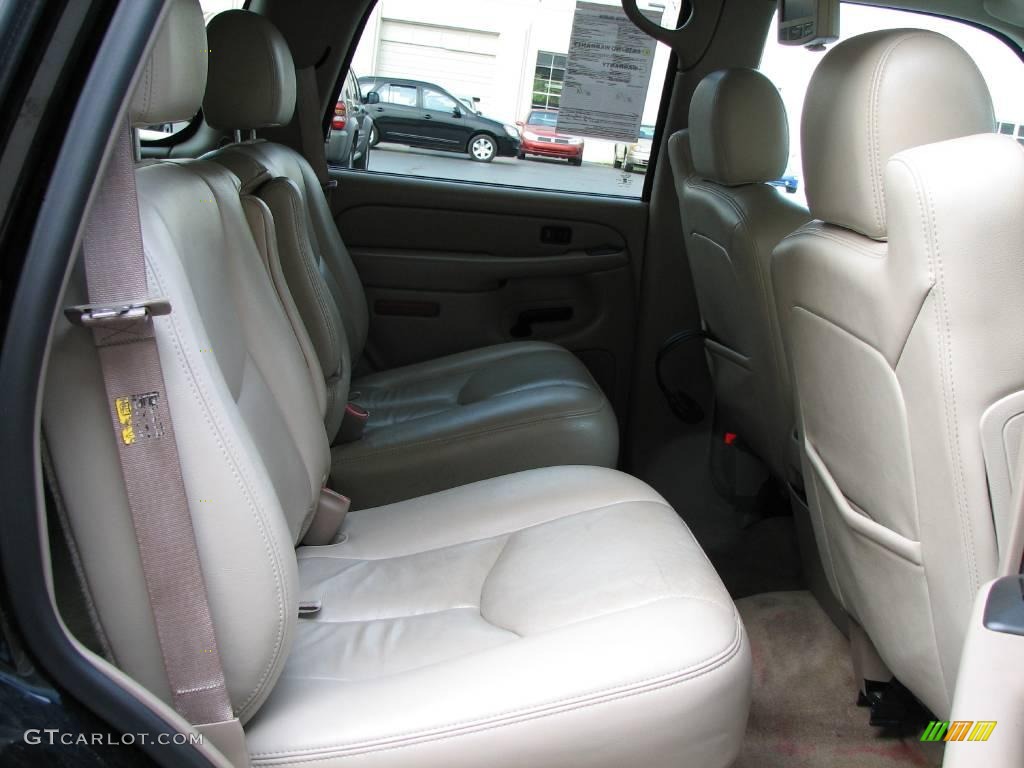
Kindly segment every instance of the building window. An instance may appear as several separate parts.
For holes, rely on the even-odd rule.
[[[536,108],[549,109],[557,109],[565,77],[566,55],[539,51],[537,57],[531,105]]]

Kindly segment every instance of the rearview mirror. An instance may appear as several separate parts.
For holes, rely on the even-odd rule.
[[[460,118],[462,116],[462,112],[458,106],[457,106],[453,108],[452,112],[452,116],[456,118]]]
[[[380,102],[379,92],[372,91],[366,95],[364,99],[364,104],[376,104]]]

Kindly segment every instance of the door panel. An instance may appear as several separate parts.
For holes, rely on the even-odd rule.
[[[460,112],[458,117],[454,116],[458,103],[451,97],[429,88],[422,88],[421,93],[421,100],[424,120],[430,120],[428,131],[433,142],[440,148],[446,149],[461,148],[465,146],[469,137]]]
[[[1021,673],[1024,668],[1024,577],[1015,574],[984,585],[978,593],[968,630],[957,680],[949,727],[954,733],[945,746],[943,768],[970,768],[983,765],[992,768],[1018,768],[1024,764],[1024,741],[1020,738],[1024,725],[1024,683]],[[953,722],[972,724],[954,729]]]
[[[420,125],[421,111],[418,105],[417,87],[401,84],[391,84],[385,83],[374,89],[379,94],[380,102],[367,108],[373,118],[381,140],[386,141],[392,140],[401,142],[422,141]]]
[[[620,412],[624,414],[633,344],[637,255],[643,253],[647,204],[633,199],[578,195],[391,175],[336,170],[340,192],[332,201],[336,221],[366,286],[371,318],[367,357],[376,368],[388,368],[491,344],[527,339],[547,340],[562,344],[581,356]]]
[[[628,254],[624,248],[615,248],[568,252],[561,255],[538,258],[530,256],[497,256],[490,253],[470,253],[438,251],[421,252],[383,248],[360,247],[349,249],[366,288],[453,291],[487,291],[500,289],[503,282],[514,279],[586,275],[623,268],[628,265]]]

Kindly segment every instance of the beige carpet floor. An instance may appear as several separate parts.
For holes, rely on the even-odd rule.
[[[753,700],[744,744],[736,768],[939,768],[942,758],[942,744],[922,744],[914,738],[884,737],[868,724],[869,710],[856,706],[856,688],[845,639],[807,591],[765,593],[737,600],[751,642],[754,679]]]

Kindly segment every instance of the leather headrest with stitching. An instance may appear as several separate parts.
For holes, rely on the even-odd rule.
[[[788,162],[789,146],[788,121],[782,99],[772,82],[758,71],[749,69],[722,69],[709,74],[697,85],[689,109],[689,139],[695,173],[702,178],[728,186],[769,181],[784,174]]]
[[[196,114],[202,101],[207,77],[207,46],[203,15],[198,0],[174,0],[164,15],[160,28],[132,97],[130,108],[131,121],[134,127],[189,120]]]
[[[291,121],[296,103],[296,76],[292,55],[285,39],[269,20],[253,12],[242,10],[231,10],[220,13],[211,20],[207,30],[209,42],[209,75],[203,106],[206,121],[216,129],[236,129],[245,130],[284,125]]]
[[[980,71],[965,51],[948,38],[934,32],[912,29],[899,29],[867,33],[844,41],[829,52],[820,63],[810,83],[803,107],[802,130],[803,169],[809,206],[813,217],[880,240],[886,237],[883,173],[890,156],[908,148],[994,130],[994,115],[990,94]]]

